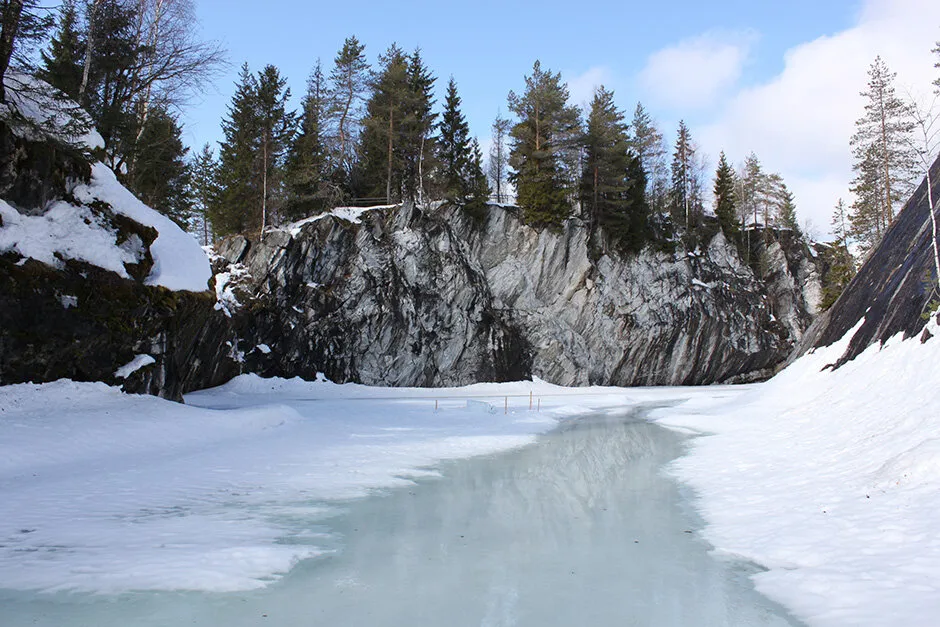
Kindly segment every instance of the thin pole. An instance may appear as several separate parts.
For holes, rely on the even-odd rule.
[[[508,414],[508,396],[504,397],[504,415],[507,414]]]
[[[533,408],[533,393],[534,392],[530,391],[529,406],[529,407],[530,412]]]

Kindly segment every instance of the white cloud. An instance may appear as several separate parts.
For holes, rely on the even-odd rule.
[[[751,150],[756,152],[768,170],[779,171],[794,191],[801,219],[809,219],[822,231],[827,231],[833,206],[840,196],[849,201],[848,189],[851,178],[851,156],[848,143],[864,104],[859,93],[866,87],[868,66],[880,54],[891,70],[898,73],[897,84],[899,94],[903,94],[906,86],[927,86],[936,76],[930,51],[940,37],[940,4],[932,0],[866,0],[855,26],[845,31],[796,46],[786,53],[784,71],[764,84],[742,89],[732,97],[710,124],[693,130],[709,154],[724,150],[732,160],[740,160]]]
[[[719,99],[722,93],[734,87],[740,77],[755,35],[751,33],[709,33],[682,41],[675,45],[655,52],[649,58],[639,77],[643,91],[654,105],[686,111],[711,106]]]
[[[574,76],[573,78],[567,80],[567,84],[569,92],[569,102],[585,109],[589,108],[596,87],[604,85],[610,88],[613,81],[613,77],[611,71],[605,67],[599,66],[590,68],[582,73]]]

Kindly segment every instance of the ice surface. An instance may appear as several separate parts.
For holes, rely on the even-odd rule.
[[[662,465],[681,452],[683,438],[656,426],[630,419],[621,409],[578,419],[529,447],[482,458],[444,463],[436,473],[423,473],[413,482],[384,494],[328,506],[314,501],[272,512],[272,518],[305,531],[294,536],[294,543],[322,545],[328,554],[302,564],[277,583],[252,592],[223,595],[149,593],[105,598],[71,594],[46,598],[0,593],[11,626],[204,625],[232,627],[270,624],[285,627],[316,625],[541,627],[582,625],[731,626],[789,625],[777,607],[756,594],[746,576],[754,569],[708,556],[708,546],[695,535],[696,518],[683,504],[677,483],[663,476]],[[400,426],[390,431],[396,435],[413,427]],[[442,410],[438,419],[457,417]]]
[[[300,560],[325,550],[319,543],[298,540],[324,516],[324,501],[365,497],[376,489],[406,485],[438,462],[524,446],[559,423],[556,409],[574,399],[585,409],[620,406],[664,395],[663,391],[596,389],[574,391],[538,383],[486,384],[451,390],[383,389],[242,376],[223,387],[188,396],[188,407],[151,397],[126,395],[101,384],[59,383],[0,387],[0,500],[5,506],[0,522],[0,588],[51,591],[68,589],[111,594],[132,590],[235,591],[267,586]],[[528,411],[530,390],[540,395],[543,412]],[[294,519],[285,520],[284,511],[295,512]],[[690,393],[672,390],[673,397]]]

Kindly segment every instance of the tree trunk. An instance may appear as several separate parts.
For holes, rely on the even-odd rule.
[[[85,56],[82,81],[78,92],[80,104],[87,90],[94,49],[94,45],[95,33],[94,28],[97,12],[102,0],[94,0],[88,17],[89,29],[87,36]]]
[[[389,121],[388,138],[387,161],[386,199],[386,204],[391,204],[391,190],[392,168],[393,145],[394,115],[394,109],[390,107],[389,114],[390,114]]]
[[[6,98],[5,85],[5,76],[10,64],[18,31],[23,8],[23,0],[8,0],[4,5],[2,16],[2,30],[0,30],[0,102],[4,102]]]
[[[268,134],[266,130],[263,136],[263,178],[262,215],[262,223],[261,228],[260,241],[263,242],[264,234],[266,226],[266,211],[267,189],[267,174],[268,164],[267,159]]]

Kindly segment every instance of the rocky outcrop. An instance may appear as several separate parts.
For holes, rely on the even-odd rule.
[[[0,254],[0,384],[49,381],[64,377],[80,381],[101,381],[122,386],[126,391],[148,393],[181,401],[184,391],[220,384],[240,372],[241,364],[233,357],[236,335],[230,320],[216,309],[216,297],[210,292],[179,292],[144,284],[155,262],[150,250],[158,232],[117,212],[104,201],[82,206],[70,193],[78,182],[88,182],[92,169],[84,152],[50,138],[29,139],[15,133],[0,121],[0,197],[21,215],[42,216],[49,202],[63,199],[85,212],[86,219],[114,236],[114,246],[133,251],[133,260],[123,264],[124,276],[89,263],[58,255],[53,266],[25,256],[12,249]],[[119,368],[145,355],[147,363],[121,377]]]
[[[931,239],[932,235],[926,177],[885,234],[880,244],[867,258],[859,271],[830,309],[818,317],[793,355],[793,359],[813,348],[833,344],[863,320],[836,366],[854,358],[867,348],[900,333],[905,337],[912,337],[922,332],[929,315],[936,307],[930,305],[934,301],[940,302],[940,296],[934,289],[937,283]],[[940,202],[940,158],[931,167],[934,203]]]
[[[669,254],[647,251],[631,258],[592,250],[584,224],[570,219],[560,231],[524,226],[516,209],[491,206],[482,224],[467,217],[458,209],[438,205],[425,210],[407,204],[399,208],[370,210],[354,221],[327,214],[293,229],[270,232],[260,244],[237,238],[224,242],[219,251],[232,264],[242,264],[249,278],[243,288],[250,295],[237,315],[247,369],[267,375],[312,377],[319,370],[334,380],[383,385],[437,386],[537,376],[557,384],[686,385],[752,380],[768,376],[793,348],[812,316],[815,279],[811,255],[803,243],[774,240],[762,257],[764,280],[758,278],[720,234],[695,253]]]

